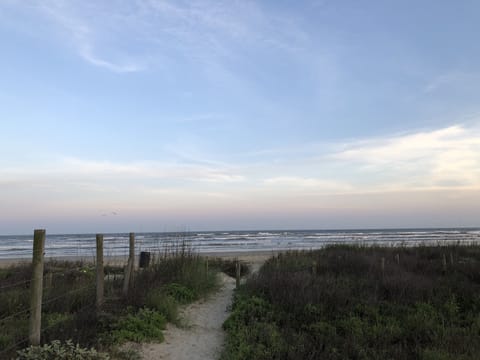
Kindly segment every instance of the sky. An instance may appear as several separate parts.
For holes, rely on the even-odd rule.
[[[268,229],[322,229],[480,226],[480,21],[480,2],[473,0],[368,0],[276,0],[252,1],[176,0],[0,0],[0,234],[29,234],[35,228],[46,228],[48,233]]]

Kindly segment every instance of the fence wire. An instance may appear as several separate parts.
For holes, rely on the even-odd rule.
[[[15,349],[16,349],[22,344],[30,342],[28,338],[23,338],[23,339],[16,343],[4,349],[0,350],[0,355],[2,355],[7,354]],[[3,358],[3,356],[0,356],[0,358],[4,359]]]
[[[30,312],[30,308],[26,309],[9,315],[5,317],[0,319],[0,323],[5,321],[9,319],[17,317],[19,315]]]
[[[29,336],[22,337],[23,330],[10,333],[12,343],[7,347],[0,350],[0,359],[4,359],[7,355],[14,357],[14,351],[24,347],[29,344]],[[48,308],[48,305],[65,298],[73,294],[78,294],[79,292],[92,290],[96,288],[96,281],[89,281],[88,285],[69,290],[59,295],[51,297],[46,299],[42,299],[42,307]],[[51,324],[47,324],[46,316],[50,313],[43,310],[42,314],[44,327],[41,328],[40,332],[42,337],[47,336],[48,332],[68,320],[67,318],[63,319],[59,319]],[[43,289],[55,288],[55,275],[63,273],[65,271],[48,271],[43,274]],[[30,288],[33,279],[28,279],[6,284],[0,287],[0,291],[8,291],[16,287],[24,286],[25,291]],[[72,312],[67,311],[65,314],[74,315],[87,311],[96,307],[95,297],[90,297],[82,302],[89,302],[92,300],[94,302],[84,305],[80,302],[81,307]],[[25,309],[8,315],[0,319],[0,324],[12,319],[31,313],[31,307]],[[106,245],[107,251],[115,253],[115,255],[125,259],[123,263],[127,262],[129,255],[129,245],[119,247],[120,252],[116,253]],[[135,254],[140,249],[144,250],[147,248],[145,240],[143,238],[135,240]],[[93,265],[95,263],[96,257],[92,250]],[[79,254],[77,245],[77,258]],[[22,317],[23,321],[28,317]],[[42,296],[45,297],[45,291]]]
[[[0,287],[0,291],[21,285],[28,284],[33,280],[30,279],[28,280],[24,280],[16,283],[5,285]]]
[[[69,291],[61,295],[42,301],[42,305],[46,305],[68,296],[73,293],[76,293],[86,289],[91,289],[95,288],[95,284],[91,285],[91,284],[86,286],[72,290]]]

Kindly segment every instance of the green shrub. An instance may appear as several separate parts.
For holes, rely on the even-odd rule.
[[[42,346],[31,346],[18,352],[17,360],[95,360],[110,360],[109,356],[106,354],[98,352],[94,348],[89,349],[83,348],[78,345],[74,345],[72,341],[69,340],[62,344],[59,340],[55,340],[50,343]]]
[[[14,339],[13,338],[10,334],[4,333],[0,333],[0,349],[4,349],[10,346],[10,344],[14,343]]]
[[[166,294],[172,297],[176,300],[181,304],[186,304],[196,300],[197,296],[197,294],[191,289],[183,285],[176,283],[172,283],[167,285],[166,285],[164,289],[165,294]]]
[[[0,311],[0,317],[2,318],[16,312],[22,311],[29,307],[29,302],[28,304],[29,296],[29,289],[17,288],[11,288],[13,289],[2,290],[0,293],[0,304],[2,304]]]
[[[453,358],[447,353],[441,350],[431,349],[427,349],[422,352],[421,356],[421,360],[453,360],[456,358]]]
[[[61,313],[53,312],[54,313],[49,313],[45,314],[42,320],[42,324],[47,328],[51,328],[58,325],[67,323],[71,321],[72,319],[72,315],[70,314]]]
[[[221,359],[283,359],[287,360],[314,359],[330,360],[351,359],[379,360],[388,359],[477,360],[480,352],[480,260],[480,245],[464,246],[447,246],[407,248],[394,248],[347,246],[332,246],[321,250],[288,252],[272,258],[236,292],[231,314],[224,324],[227,334],[226,345]],[[447,265],[448,271],[443,272],[442,259],[445,253],[454,255]],[[385,262],[385,270],[381,270],[381,262]]]
[[[178,321],[178,304],[174,297],[170,295],[165,294],[161,289],[156,289],[148,293],[145,304],[146,307],[159,312],[164,315],[168,322],[177,323]]]
[[[163,335],[162,330],[165,329],[166,321],[164,315],[156,311],[144,308],[139,310],[136,314],[129,314],[119,320],[114,327],[111,335],[114,343],[122,343],[126,341],[141,342],[150,341],[154,340],[159,342],[163,341]]]
[[[287,348],[287,344],[282,336],[282,333],[278,326],[272,323],[260,322],[253,322],[249,326],[238,324],[235,337],[230,337],[226,345],[227,346],[222,355],[221,359],[228,360],[248,360],[252,359],[259,360],[268,360],[285,358]]]
[[[249,298],[244,295],[237,295],[236,299],[232,308],[232,312],[230,316],[223,325],[225,330],[231,330],[259,322],[272,322],[276,319],[271,304],[259,297],[253,296]]]

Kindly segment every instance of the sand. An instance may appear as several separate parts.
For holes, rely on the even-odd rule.
[[[227,319],[235,285],[235,280],[221,273],[222,286],[220,290],[205,300],[191,304],[183,310],[182,317],[187,324],[186,328],[179,328],[172,324],[168,324],[165,334],[165,342],[158,344],[142,344],[140,352],[143,360],[155,360],[159,359],[172,360],[214,360],[219,358],[223,345],[225,335],[221,325]],[[255,272],[271,254],[247,254],[236,254],[223,254],[222,257],[237,258],[250,264]]]
[[[217,257],[234,259],[235,258],[251,263],[263,263],[264,260],[282,251],[246,251],[244,252],[221,252],[199,253],[200,256],[207,256],[213,258]],[[45,261],[53,260],[64,261],[81,261],[87,263],[95,263],[95,258],[91,256],[90,257],[72,256],[61,256],[59,257],[46,257]],[[13,258],[11,259],[0,259],[0,268],[4,268],[18,265],[31,263],[31,258]],[[106,265],[119,266],[127,264],[128,256],[104,256],[104,263]],[[136,255],[135,264],[138,265],[139,257]]]
[[[140,352],[143,359],[148,360],[164,359],[187,360],[208,360],[218,359],[222,349],[224,338],[224,333],[221,326],[228,316],[228,309],[231,302],[232,295],[235,284],[235,280],[225,275],[222,278],[222,286],[219,291],[206,300],[194,303],[185,308],[181,315],[186,325],[186,328],[179,328],[172,324],[168,324],[164,333],[165,339],[163,343],[157,344],[143,344]]]

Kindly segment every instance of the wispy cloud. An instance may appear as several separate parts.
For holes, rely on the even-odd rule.
[[[262,163],[256,163],[257,169],[262,169],[263,185],[273,190],[282,191],[302,192],[306,194],[359,194],[395,192],[460,190],[473,189],[480,190],[480,125],[458,125],[438,129],[414,131],[406,133],[320,144],[305,144],[300,146],[272,149],[246,155],[248,159],[259,158]]]
[[[342,193],[352,192],[355,188],[350,184],[344,181],[337,181],[319,178],[313,178],[294,176],[280,176],[278,177],[268,178],[264,180],[264,184],[273,187],[286,188],[294,191],[299,190],[313,192],[317,194]]]
[[[452,70],[439,75],[430,80],[426,85],[423,90],[425,93],[430,94],[442,90],[459,87],[464,89],[472,86],[476,87],[480,79],[480,73],[470,73],[462,71],[455,70],[455,71]]]
[[[52,184],[57,187],[58,182],[74,184],[79,184],[83,187],[104,190],[109,182],[114,187],[124,184],[131,186],[132,182],[142,186],[153,180],[162,180],[171,183],[189,182],[194,183],[208,182],[213,183],[228,183],[241,182],[245,180],[244,176],[227,167],[217,167],[193,164],[169,164],[145,161],[124,163],[107,161],[94,161],[68,157],[58,159],[49,164],[16,168],[5,168],[0,170],[1,178],[0,183],[12,185],[16,184],[21,185],[26,183],[30,185],[35,184]]]
[[[281,51],[296,52],[306,44],[307,34],[292,20],[278,14],[264,11],[258,3],[251,1],[223,1],[205,0],[183,1],[151,0],[94,2],[51,0],[33,0],[25,3],[9,3],[9,6],[16,6],[44,17],[58,28],[67,43],[71,43],[79,56],[92,65],[116,72],[131,72],[142,71],[153,65],[165,66],[165,62],[174,63],[179,60],[183,61],[200,62],[206,66],[220,66],[224,60],[235,58],[242,53],[242,47],[274,48]]]
[[[365,176],[389,175],[390,184],[376,184],[392,188],[397,187],[403,190],[410,188],[445,188],[468,187],[480,188],[480,129],[476,127],[468,127],[457,125],[441,129],[367,140],[355,142],[346,145],[344,149],[328,156],[334,161],[339,161],[347,163],[363,172]]]
[[[100,19],[107,14],[94,6],[85,5],[81,7],[81,3],[75,2],[66,2],[59,0],[47,0],[45,1],[33,1],[34,6],[29,8],[38,10],[40,14],[44,15],[55,24],[56,24],[72,45],[81,58],[93,65],[115,72],[123,73],[143,70],[145,66],[139,58],[133,58],[126,53],[119,52],[118,50],[111,54],[102,54],[101,48],[106,46],[111,49],[111,45],[102,43],[101,38],[105,38],[121,36],[118,29],[113,28],[109,25],[110,21],[106,18]],[[110,27],[110,33],[103,33],[109,29]],[[94,14],[97,9],[99,14]]]
[[[317,196],[432,191],[480,190],[480,127],[456,125],[444,128],[375,138],[370,138],[346,142],[341,145],[310,144],[293,155],[276,162],[263,158],[257,162],[218,162],[213,154],[207,154],[198,159],[193,157],[200,152],[196,148],[190,153],[175,156],[173,162],[143,161],[120,162],[92,160],[69,157],[57,158],[45,163],[20,167],[4,167],[0,169],[0,183],[4,189],[20,188],[31,189],[61,189],[66,192],[81,192],[108,193],[122,191],[131,194],[168,194],[169,198],[176,196],[183,197],[186,202],[185,195],[214,193],[221,197],[235,196],[258,200],[262,196],[286,198],[298,195],[313,201]]]
[[[85,42],[79,41],[77,45],[78,45],[78,51],[81,57],[85,60],[91,64],[96,66],[105,68],[113,72],[124,73],[141,71],[145,69],[146,66],[137,62],[138,63],[130,63],[120,64],[108,61],[102,58],[98,58],[92,49],[89,42]]]

